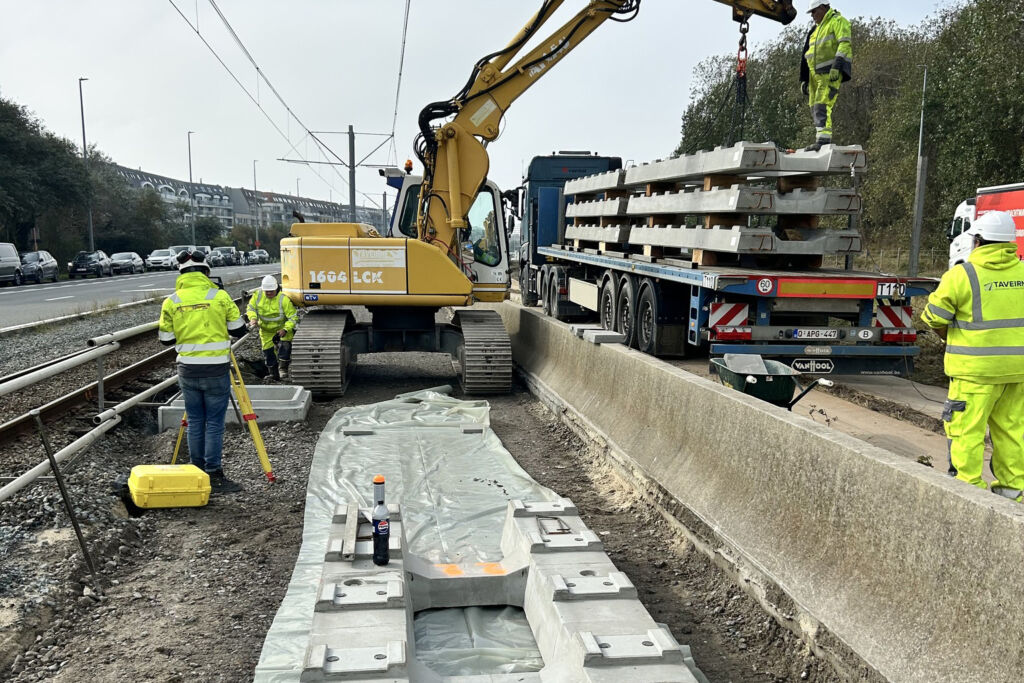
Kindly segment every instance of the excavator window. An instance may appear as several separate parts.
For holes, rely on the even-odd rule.
[[[478,195],[470,209],[467,216],[468,226],[463,244],[467,250],[472,250],[474,261],[494,267],[500,263],[501,257],[497,211],[498,206],[493,193],[488,189],[483,189]]]
[[[398,224],[398,228],[403,236],[414,239],[417,238],[416,220],[421,184],[416,184],[408,187]]]

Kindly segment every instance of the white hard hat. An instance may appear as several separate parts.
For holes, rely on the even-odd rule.
[[[183,250],[177,254],[176,258],[178,265],[178,270],[182,271],[188,268],[195,267],[199,267],[204,269],[209,273],[210,267],[206,260],[205,255],[202,251],[196,250],[195,251]]]
[[[830,0],[809,0],[809,6],[808,4],[807,14],[812,12],[819,7],[824,6],[830,6]]]
[[[1008,213],[1001,211],[989,211],[975,221],[968,232],[990,242],[1016,242],[1016,227],[1012,217]]]
[[[274,291],[278,288],[278,284],[276,280],[273,275],[266,275],[262,280],[261,285],[261,289],[264,291],[270,292]]]

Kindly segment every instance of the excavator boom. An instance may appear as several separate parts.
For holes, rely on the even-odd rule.
[[[638,13],[641,0],[594,0],[524,55],[518,54],[563,4],[565,0],[544,0],[539,10],[505,47],[478,60],[466,85],[451,100],[432,103],[419,116],[420,136],[416,152],[425,168],[417,218],[417,232],[419,239],[437,244],[441,249],[453,254],[457,249],[459,231],[466,228],[466,214],[487,176],[490,164],[484,144],[498,138],[502,116],[511,104],[607,20],[630,21]],[[785,24],[789,23],[797,16],[791,0],[715,0],[732,7],[734,20],[745,22],[753,14]]]

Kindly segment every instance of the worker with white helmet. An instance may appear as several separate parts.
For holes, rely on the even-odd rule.
[[[831,6],[829,0],[810,0],[808,10],[815,23],[806,37],[800,68],[801,90],[808,98],[816,133],[815,141],[804,151],[815,151],[832,142],[832,113],[837,100],[841,84],[852,78],[852,39],[850,22]]]
[[[262,280],[260,289],[250,298],[247,308],[251,328],[258,326],[262,348],[267,366],[275,380],[280,380],[282,372],[287,376],[290,362],[291,344],[298,319],[297,311],[291,301],[281,293],[277,281],[273,275],[267,275]]]
[[[930,295],[921,319],[946,341],[944,364],[950,383],[943,418],[949,445],[950,474],[980,488],[987,488],[982,478],[986,428],[990,431],[993,449],[990,467],[995,478],[991,491],[1019,502],[1024,502],[1024,265],[1017,256],[1016,229],[1013,218],[1005,212],[989,211],[975,221],[969,233],[973,235],[975,247],[964,264],[959,264],[944,274],[936,291]]]

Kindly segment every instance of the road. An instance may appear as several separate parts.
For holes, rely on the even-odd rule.
[[[38,321],[168,294],[172,291],[177,273],[173,271],[155,271],[141,274],[65,281],[35,285],[9,286],[0,288],[0,325],[4,328]],[[212,275],[223,279],[226,284],[247,278],[280,273],[280,264],[270,264],[214,268]]]

